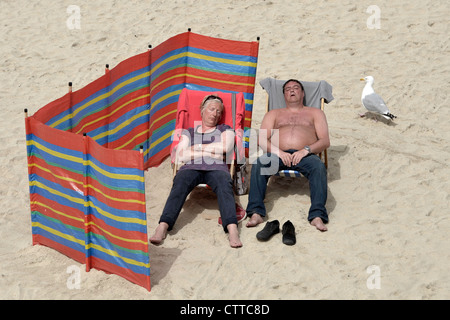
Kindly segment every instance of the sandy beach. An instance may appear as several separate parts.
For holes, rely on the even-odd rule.
[[[0,106],[3,113],[0,119],[0,198],[0,299],[289,299],[450,299],[450,216],[450,160],[449,101],[450,69],[449,26],[450,2],[429,0],[360,2],[344,1],[225,0],[179,1],[19,1],[0,1]],[[266,197],[268,220],[292,221],[296,229],[297,244],[293,246],[284,246],[279,233],[266,243],[259,242],[254,235],[264,227],[245,228],[246,220],[238,226],[243,248],[232,249],[217,219],[219,215],[216,198],[212,191],[196,190],[188,197],[175,227],[161,246],[149,245],[152,292],[119,277],[97,270],[86,272],[84,266],[52,249],[32,243],[24,116],[24,107],[31,114],[67,92],[67,83],[72,80],[75,91],[101,76],[106,62],[112,67],[124,60],[187,30],[203,35],[239,41],[260,41],[252,127],[258,130],[265,112],[266,94],[258,82],[267,77],[313,81],[325,80],[333,86],[334,99],[325,109],[332,143],[328,151],[328,208],[330,220],[327,232],[320,233],[308,224],[309,187],[306,179],[271,178]],[[172,183],[172,170],[168,159],[156,168],[151,168],[145,173],[148,231],[150,237],[157,224]],[[394,121],[358,115],[365,112],[360,99],[364,83],[359,79],[368,75],[375,77],[374,87],[397,117]],[[80,7],[80,25],[70,25],[69,5]],[[77,289],[69,284],[73,268],[80,270],[81,281]],[[245,208],[248,195],[235,197]],[[379,13],[379,24],[372,18]]]

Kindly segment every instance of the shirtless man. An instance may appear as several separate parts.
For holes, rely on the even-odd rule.
[[[324,112],[319,109],[303,105],[304,90],[302,85],[298,80],[290,79],[283,86],[284,97],[286,102],[286,108],[271,110],[264,116],[259,133],[259,144],[265,153],[252,166],[248,206],[246,210],[250,218],[247,227],[253,227],[263,222],[266,212],[264,201],[267,185],[270,176],[281,170],[289,169],[299,171],[309,180],[311,204],[307,220],[320,231],[327,231],[328,215],[325,206],[327,198],[327,175],[325,166],[316,154],[321,152],[330,146],[327,121]]]

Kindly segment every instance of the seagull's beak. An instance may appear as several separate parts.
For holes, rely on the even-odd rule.
[[[364,78],[360,78],[360,81],[365,81],[365,79]]]

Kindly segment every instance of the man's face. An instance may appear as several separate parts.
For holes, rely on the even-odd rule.
[[[284,89],[284,96],[287,102],[292,102],[303,101],[303,91],[301,87],[297,82],[293,81],[287,83]]]
[[[210,126],[215,126],[220,120],[222,116],[223,110],[223,108],[221,104],[217,101],[208,101],[206,106],[205,106],[203,110],[202,117],[204,123]]]

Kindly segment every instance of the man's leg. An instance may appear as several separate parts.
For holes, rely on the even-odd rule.
[[[201,182],[201,178],[202,176],[200,172],[196,170],[180,170],[176,175],[173,181],[172,189],[167,200],[160,219],[158,223],[164,222],[168,224],[168,231],[170,231],[175,223],[187,197],[192,190]]]
[[[222,220],[222,225],[225,232],[228,233],[230,246],[234,248],[238,248],[242,246],[242,242],[240,241],[238,229],[238,223],[236,215],[236,209],[231,177],[229,173],[224,171],[215,170],[213,171],[206,171],[204,174],[206,183],[210,186],[217,196],[220,213]]]
[[[302,159],[298,165],[293,167],[303,174],[309,180],[311,204],[308,216],[308,220],[320,230],[325,226],[318,226],[319,221],[315,218],[320,218],[323,223],[328,223],[328,215],[325,206],[327,199],[327,171],[325,166],[318,156],[314,155],[310,155]]]
[[[263,222],[263,219],[266,215],[266,209],[264,204],[264,200],[267,188],[267,182],[271,176],[278,172],[280,159],[275,155],[269,153],[261,156],[252,165],[250,180],[250,187],[248,199],[248,204],[246,210],[250,220],[247,224],[247,227],[253,227]]]
[[[231,177],[230,174],[224,171],[216,170],[211,171],[205,171],[205,183],[208,184],[217,196],[219,208],[222,220],[222,225],[225,232],[227,232],[227,225],[232,223],[237,225],[236,209]]]

